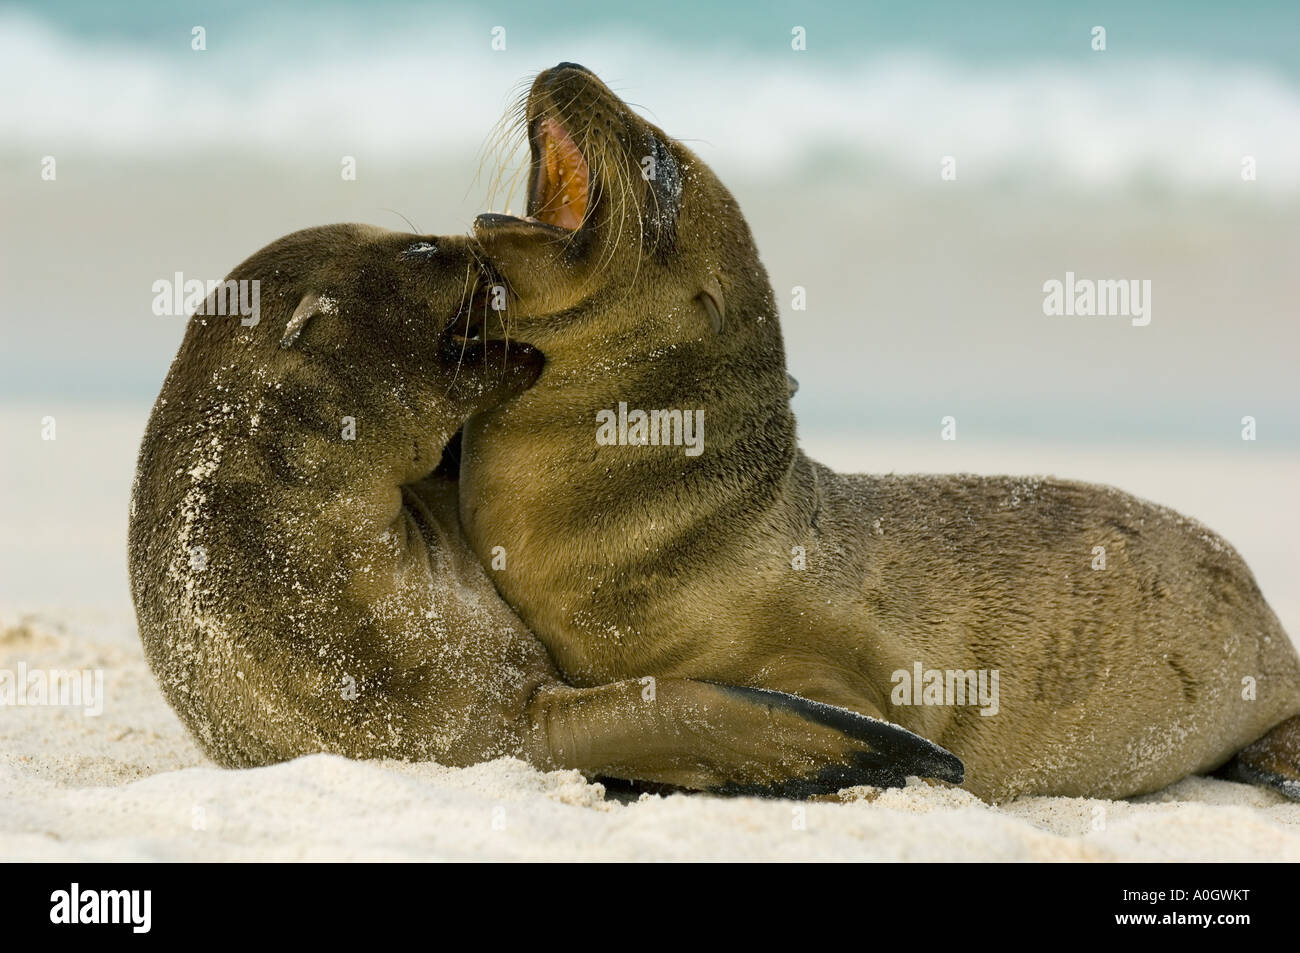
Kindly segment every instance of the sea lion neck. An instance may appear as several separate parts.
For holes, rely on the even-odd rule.
[[[538,384],[517,399],[488,412],[494,433],[512,433],[567,442],[576,456],[586,456],[593,439],[593,423],[602,411],[638,410],[705,414],[706,442],[701,461],[743,471],[742,480],[766,482],[757,472],[757,459],[778,473],[786,468],[796,452],[795,427],[781,334],[770,292],[733,296],[732,327],[720,336],[707,327],[681,289],[648,285],[631,294],[608,291],[597,304],[561,316],[555,327],[534,337],[548,358]],[[747,458],[744,448],[761,443],[769,451],[763,458]]]
[[[758,546],[761,539],[783,539],[811,521],[813,507],[807,463],[799,455],[779,332],[773,318],[737,321],[733,336],[648,344],[631,332],[604,337],[604,348],[541,345],[549,361],[537,385],[509,403],[471,418],[466,426],[461,471],[461,520],[480,559],[489,561],[494,546],[506,549],[509,570],[496,580],[509,601],[523,591],[550,593],[543,601],[523,600],[517,606],[528,625],[544,638],[604,616],[585,614],[583,591],[597,590],[597,602],[629,596],[649,559],[660,574],[678,558],[694,560],[725,547]],[[576,679],[598,681],[608,673],[599,657],[561,660]],[[654,625],[625,604],[626,637]],[[549,555],[558,539],[565,541],[562,565]],[[741,328],[752,323],[759,330],[748,334]]]

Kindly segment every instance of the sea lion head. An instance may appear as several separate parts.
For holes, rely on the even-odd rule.
[[[450,437],[468,415],[505,400],[529,386],[541,371],[540,353],[501,335],[485,337],[473,313],[485,281],[478,253],[466,237],[422,236],[351,224],[309,228],[283,237],[254,254],[234,269],[226,281],[257,287],[260,307],[255,319],[214,315],[210,300],[192,320],[184,342],[172,378],[211,401],[215,381],[227,392],[263,395],[306,425],[337,427],[337,414],[390,422],[397,416],[427,422],[430,442]]]
[[[632,334],[661,346],[748,333],[758,327],[777,364],[782,363],[775,304],[750,231],[733,196],[693,152],[636,113],[591,72],[576,64],[562,63],[538,74],[521,106],[519,120],[531,150],[526,218],[491,213],[478,216],[473,231],[506,287],[511,326],[527,340],[547,350],[549,359],[566,357],[566,348],[579,341],[593,344],[580,328],[610,339]]]

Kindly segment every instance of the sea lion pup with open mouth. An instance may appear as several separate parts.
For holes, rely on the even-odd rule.
[[[483,214],[474,229],[503,284],[511,331],[548,355],[540,382],[515,401],[471,418],[464,433],[461,520],[481,560],[499,545],[510,553],[509,570],[492,574],[499,589],[576,685],[647,675],[700,678],[790,691],[894,722],[947,748],[966,763],[968,790],[992,801],[1029,793],[1122,798],[1222,765],[1249,744],[1230,770],[1297,796],[1300,763],[1300,666],[1294,649],[1238,554],[1193,520],[1108,488],[1058,480],[956,476],[841,476],[798,451],[777,308],[747,224],[730,193],[695,155],[636,115],[582,66],[563,64],[536,77],[523,116],[533,153],[527,219]],[[1102,546],[1105,569],[1092,568]]]
[[[469,305],[479,286],[479,268],[467,239],[410,236],[363,226],[341,225],[294,232],[236,267],[229,280],[260,289],[257,320],[199,315],[192,319],[147,426],[132,497],[129,553],[133,595],[147,658],[169,703],[213,759],[228,766],[260,765],[312,752],[468,764],[511,754],[542,768],[576,768],[592,774],[732,792],[802,796],[875,781],[900,754],[947,763],[940,749],[856,714],[777,693],[678,679],[627,681],[580,689],[563,685],[545,650],[497,595],[459,529],[456,470],[440,462],[466,417],[513,398],[535,380],[543,359],[520,344],[467,339]]]

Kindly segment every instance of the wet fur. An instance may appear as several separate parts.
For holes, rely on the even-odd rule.
[[[808,459],[797,447],[777,307],[750,232],[733,197],[697,157],[635,114],[585,69],[559,68],[539,74],[527,100],[528,117],[556,117],[579,142],[600,192],[582,229],[562,237],[526,224],[481,222],[475,233],[510,291],[510,332],[545,350],[549,362],[537,385],[510,405],[470,418],[462,458],[462,522],[480,559],[500,545],[510,554],[510,571],[493,576],[499,589],[577,685],[644,675],[704,678],[792,692],[890,720],[945,746],[966,762],[968,789],[989,800],[1036,794],[1120,797],[1151,791],[1191,773],[1212,770],[1300,709],[1300,661],[1244,562],[1228,544],[1195,521],[1113,489],[1060,480],[1016,477],[840,475]],[[632,408],[705,408],[704,455],[686,458],[679,447],[597,446],[595,413],[624,401]],[[893,704],[891,674],[924,668],[1000,671],[1000,714],[981,717],[977,708]],[[670,242],[648,242],[644,221],[658,197],[635,173],[640,155],[656,140],[671,149],[684,183]],[[1106,546],[1107,569],[1092,570],[1093,546]],[[720,333],[707,305],[716,299],[726,317]],[[806,549],[807,569],[791,568],[794,547]]]

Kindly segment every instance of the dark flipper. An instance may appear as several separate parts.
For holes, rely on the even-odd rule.
[[[782,692],[718,684],[690,679],[645,679],[587,688],[551,687],[539,692],[530,706],[529,760],[541,767],[577,768],[589,774],[731,795],[800,798],[828,794],[856,785],[901,786],[909,774],[960,783],[964,773],[962,762],[951,753],[921,737],[882,720]]]
[[[1217,774],[1224,778],[1272,788],[1290,799],[1300,801],[1300,716],[1293,716],[1274,727],[1260,739],[1238,752]]]
[[[793,778],[767,785],[728,783],[712,789],[712,793],[785,798],[804,798],[831,793],[851,786],[902,787],[907,776],[929,777],[960,785],[964,778],[964,765],[955,755],[925,738],[884,720],[869,717],[850,710],[778,691],[720,684],[725,691],[760,705],[778,708],[837,731],[859,743],[859,748],[850,755],[847,763],[826,764],[812,777]]]

